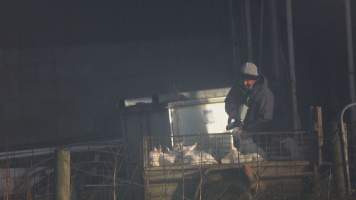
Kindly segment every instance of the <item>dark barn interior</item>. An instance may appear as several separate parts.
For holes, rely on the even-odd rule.
[[[39,1],[4,1],[0,3],[0,123],[0,199],[54,199],[58,200],[81,199],[331,199],[355,199],[356,181],[356,132],[356,110],[352,108],[346,110],[344,120],[340,121],[342,111],[349,103],[356,103],[354,50],[356,31],[356,3],[349,0],[223,0],[219,1],[183,0],[164,1],[119,0],[98,2],[84,1],[59,2]],[[195,109],[196,104],[207,109],[212,104],[222,104],[228,89],[237,81],[240,66],[247,61],[258,65],[259,72],[267,77],[275,99],[273,128],[254,141],[265,147],[264,163],[245,161],[249,164],[222,165],[222,148],[216,146],[226,144],[226,138],[214,135],[207,125],[198,131],[213,134],[204,139],[176,133],[187,124],[208,124],[204,117],[210,114],[210,110],[202,116]],[[201,159],[204,151],[212,154],[218,163],[186,165],[185,160],[167,167],[163,165],[153,167],[150,155],[155,148],[165,147],[163,156],[177,144],[195,146],[193,141],[197,141]],[[293,137],[305,156],[286,159],[284,142]],[[186,107],[191,118],[176,120],[176,116],[183,116]],[[210,145],[213,139],[215,151]]]

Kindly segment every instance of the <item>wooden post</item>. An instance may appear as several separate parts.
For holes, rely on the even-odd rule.
[[[318,146],[318,160],[314,165],[314,192],[319,199],[321,195],[320,174],[319,169],[322,164],[322,149],[324,142],[323,124],[322,111],[321,107],[319,106],[312,106],[311,109],[313,117],[313,125],[314,123],[313,131],[316,135]]]
[[[71,170],[70,165],[70,153],[69,151],[62,148],[56,151],[56,166],[55,170],[56,180],[55,187],[56,191],[55,196],[55,200],[70,200],[70,177],[71,179],[70,170]]]
[[[322,163],[322,148],[324,144],[324,140],[323,125],[322,110],[320,106],[315,106],[317,107],[313,107],[314,115],[314,130],[317,136],[318,142],[318,165],[320,166]]]

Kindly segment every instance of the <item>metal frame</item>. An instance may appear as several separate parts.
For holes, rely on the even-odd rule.
[[[202,181],[210,171],[237,169],[236,170],[244,169],[246,167],[250,168],[255,179],[254,183],[259,186],[261,182],[274,182],[288,179],[299,180],[313,175],[313,171],[311,165],[315,162],[317,155],[307,158],[307,157],[296,159],[286,156],[278,159],[266,160],[258,160],[242,163],[242,162],[226,164],[219,163],[215,164],[206,164],[202,163],[193,165],[186,163],[175,163],[171,165],[166,165],[155,167],[148,165],[150,148],[154,148],[149,144],[153,143],[157,145],[157,141],[151,142],[156,138],[146,137],[144,140],[144,167],[145,199],[176,199],[178,196],[171,196],[176,194],[178,190],[180,197],[189,198],[185,195],[190,192],[184,190],[189,189],[190,180],[194,177],[196,177]],[[314,148],[315,137],[311,133],[302,131],[296,131],[294,132],[263,132],[248,133],[250,136],[271,138],[276,137],[277,140],[290,136],[297,138],[300,145],[304,145],[307,149],[306,156],[318,152]],[[189,136],[170,136],[173,137],[196,137],[203,141],[202,135],[191,135]],[[283,154],[282,147],[281,145],[272,150],[270,150]],[[214,134],[219,137],[231,135],[231,133]],[[258,189],[259,194],[256,193],[256,200],[258,195],[269,190]],[[196,195],[201,195],[202,187],[200,191],[196,191]]]

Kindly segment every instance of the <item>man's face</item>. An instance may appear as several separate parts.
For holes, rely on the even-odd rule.
[[[244,82],[243,83],[246,89],[252,89],[254,85],[256,82],[256,80],[244,80]]]

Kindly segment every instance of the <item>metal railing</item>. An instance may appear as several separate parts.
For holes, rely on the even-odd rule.
[[[127,188],[142,183],[133,183],[131,179],[126,172],[125,160],[128,155],[127,146],[117,139],[116,141],[109,141],[85,143],[66,145],[66,149],[70,150],[71,162],[71,194],[72,198],[80,200],[95,199],[107,200],[118,199],[126,199]],[[56,148],[33,149],[17,151],[5,152],[0,153],[0,199],[13,200],[52,200],[56,197],[54,196],[55,184],[55,161],[56,163],[55,152]]]
[[[186,165],[223,164],[232,164],[225,161],[229,155],[236,156],[237,160],[232,161],[232,163],[254,162],[271,161],[276,160],[280,161],[295,160],[310,160],[315,158],[315,153],[314,136],[306,132],[301,131],[297,132],[268,132],[244,133],[237,137],[231,133],[207,134],[192,135],[170,136],[169,139],[162,137],[144,137],[144,168],[150,168],[168,166]],[[248,155],[252,156],[251,159],[247,159]],[[252,158],[256,155],[256,159]]]

